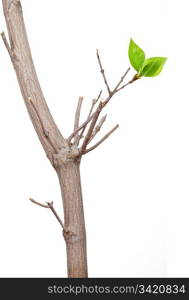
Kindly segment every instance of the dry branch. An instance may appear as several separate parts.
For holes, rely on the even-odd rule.
[[[101,96],[102,92],[102,90],[101,90],[98,95],[97,98],[92,100],[92,102],[89,112],[87,119],[89,119],[97,102],[98,102]],[[79,142],[83,136],[85,130],[87,126],[87,123],[83,128],[81,132],[79,138]]]
[[[83,154],[85,154],[95,149],[96,148],[108,138],[119,126],[118,124],[108,132],[102,139],[93,146],[88,149],[85,150]]]
[[[53,166],[56,164],[56,171],[58,176],[61,189],[62,197],[64,204],[64,219],[66,227],[64,231],[64,236],[66,244],[67,256],[68,277],[88,277],[87,265],[86,238],[84,216],[79,165],[74,151],[60,132],[50,112],[42,92],[35,69],[29,45],[23,17],[21,4],[19,0],[2,0],[9,38],[9,43],[4,34],[1,35],[15,70],[21,91],[23,97],[30,117],[37,134],[44,149]],[[54,209],[52,204],[48,203],[49,207],[63,228],[61,221]],[[33,101],[27,101],[30,97]],[[89,119],[83,126],[90,121]]]
[[[83,101],[83,97],[79,97],[79,98],[76,111],[75,116],[74,128],[74,132],[79,128],[79,124],[80,116],[81,108]],[[77,134],[79,133],[75,134],[74,138],[74,142],[77,146],[78,145],[79,139],[79,134]]]
[[[93,133],[90,139],[88,145],[96,135],[101,129],[101,128],[105,121],[107,117],[107,114],[101,118],[99,122],[95,128]]]
[[[49,208],[52,212],[61,226],[64,231],[64,225],[61,219],[55,209],[54,210],[53,202],[47,202],[47,204],[43,204],[31,198],[29,198],[30,201],[35,204],[44,208]]]
[[[54,208],[52,203],[42,204],[30,198],[33,203],[42,207],[51,209],[51,210],[63,229],[66,244],[68,273],[69,277],[88,277],[87,264],[86,241],[85,224],[79,165],[78,152],[82,155],[87,153],[98,147],[104,141],[118,128],[118,124],[98,142],[87,150],[87,145],[95,136],[102,126],[106,117],[103,117],[97,125],[98,119],[102,110],[116,93],[131,83],[138,79],[135,75],[127,84],[123,82],[129,70],[125,72],[113,90],[111,90],[106,77],[99,54],[97,49],[97,58],[102,76],[109,96],[102,102],[101,98],[102,90],[99,94],[97,98],[93,101],[86,121],[79,125],[81,105],[83,100],[80,97],[75,116],[74,130],[68,139],[65,139],[59,130],[50,112],[42,92],[38,78],[35,69],[31,53],[24,22],[20,0],[2,0],[9,38],[9,42],[4,33],[1,34],[4,44],[8,52],[15,70],[23,98],[33,125],[43,147],[53,166],[56,166],[56,170],[59,180],[62,195],[64,210],[64,225]],[[88,124],[89,126],[80,149],[78,149],[79,142],[83,135]],[[74,137],[75,146],[71,142]],[[98,102],[97,108],[94,106]]]
[[[105,84],[108,91],[109,96],[111,94],[111,90],[107,81],[107,78],[106,77],[104,67],[103,69],[101,61],[100,56],[98,51],[97,49],[96,53],[98,61],[100,67],[100,71],[103,77],[104,81]]]

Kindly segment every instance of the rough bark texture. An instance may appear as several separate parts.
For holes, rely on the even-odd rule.
[[[77,277],[87,277],[87,267],[86,260],[87,262],[86,249],[86,241],[85,226],[83,209],[82,196],[80,176],[79,166],[79,162],[75,162],[71,161],[61,167],[59,173],[59,177],[62,194],[64,201],[64,221],[65,219],[63,235],[66,241],[67,251],[67,261],[68,271],[69,277],[73,277],[72,274]]]
[[[19,0],[2,0],[9,37],[10,47],[4,36],[4,41],[8,51],[15,70],[23,97],[32,122],[43,147],[49,159],[56,171],[58,175],[60,183],[63,200],[64,210],[64,236],[67,248],[68,277],[87,277],[87,268],[86,239],[85,228],[80,178],[79,167],[80,160],[79,157],[79,150],[67,141],[63,137],[56,125],[50,113],[39,84],[32,58],[25,28],[22,12],[21,4]]]

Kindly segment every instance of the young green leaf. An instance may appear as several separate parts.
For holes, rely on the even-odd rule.
[[[139,72],[142,67],[145,60],[145,54],[143,50],[131,39],[130,41],[129,48],[129,53],[128,51],[130,62],[134,69]]]
[[[139,76],[152,77],[154,77],[160,74],[167,59],[168,58],[160,57],[151,57],[153,58],[146,59],[142,68],[139,73]]]

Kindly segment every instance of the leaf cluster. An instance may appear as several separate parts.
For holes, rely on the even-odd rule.
[[[143,50],[131,39],[130,41],[128,54],[129,56],[130,62],[133,67],[137,72],[137,74],[138,78],[143,76],[146,77],[154,77],[160,74],[167,59],[168,58],[162,57],[157,57],[145,58],[145,54]]]

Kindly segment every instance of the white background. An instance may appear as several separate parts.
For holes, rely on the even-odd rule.
[[[96,59],[95,50],[99,49],[111,86],[115,85],[129,64],[128,55],[128,45],[131,37],[145,50],[147,56],[167,56],[168,60],[161,75],[155,78],[145,78],[130,86],[114,98],[107,109],[108,119],[99,137],[117,123],[121,126],[103,145],[83,158],[81,170],[87,230],[89,277],[150,277],[189,276],[189,239],[188,235],[189,221],[188,215],[189,205],[189,107],[188,72],[189,65],[188,56],[189,50],[188,29],[189,25],[188,12],[188,1],[140,0],[131,1],[121,0],[58,0],[54,1],[38,0],[23,0],[22,2],[27,30],[36,67],[45,96],[56,121],[65,136],[72,132],[74,112],[79,95],[84,96],[83,119],[87,113],[91,102],[101,88],[105,89]],[[0,118],[0,252],[0,276],[66,276],[66,259],[65,246],[59,225],[49,210],[38,207],[28,201],[30,196],[41,202],[53,200],[58,211],[62,215],[61,197],[55,172],[48,162],[28,117],[9,58],[1,41],[0,46],[0,97],[1,101]],[[5,31],[5,24],[1,8],[0,21],[0,29]],[[135,73],[131,70],[128,79]]]

